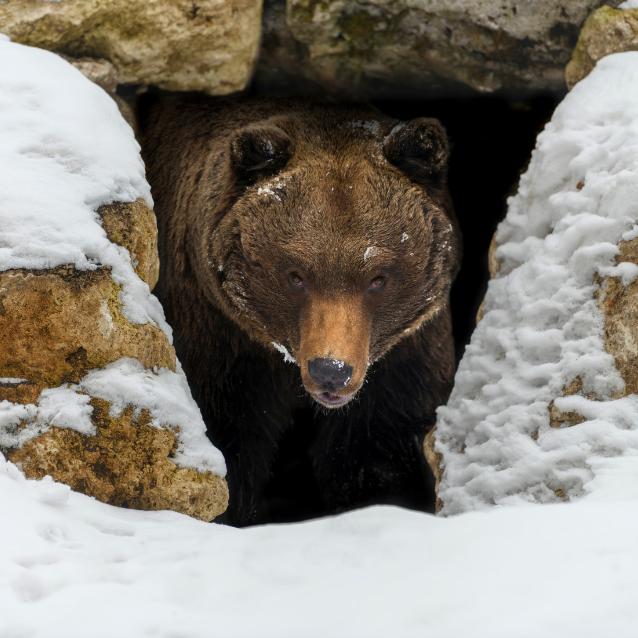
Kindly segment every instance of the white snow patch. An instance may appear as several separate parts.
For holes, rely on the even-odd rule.
[[[223,455],[206,438],[206,429],[199,410],[193,399],[181,368],[176,373],[166,369],[147,370],[136,360],[123,358],[99,370],[90,371],[78,384],[70,384],[42,391],[36,404],[21,405],[4,401],[0,402],[0,447],[10,448],[19,446],[54,426],[72,429],[86,435],[95,435],[95,429],[91,421],[92,407],[89,403],[91,396],[108,401],[111,405],[110,414],[115,417],[119,416],[128,405],[134,406],[136,415],[145,409],[149,411],[154,426],[178,429],[178,447],[173,460],[177,465],[196,468],[224,476],[226,471]]]
[[[0,377],[0,385],[19,385],[27,382],[27,379],[11,377]]]
[[[352,129],[357,129],[362,130],[371,135],[375,136],[380,134],[381,130],[381,126],[379,121],[375,120],[355,120],[349,123],[349,125]]]
[[[284,356],[284,362],[296,364],[296,359],[293,357],[285,346],[279,343],[275,342],[271,342],[274,348]]]
[[[121,359],[101,369],[92,371],[79,383],[79,389],[84,390],[92,396],[111,402],[111,414],[118,417],[128,405],[135,405],[138,412],[143,409],[149,410],[154,425],[179,428],[178,448],[173,460],[179,465],[211,471],[223,477],[226,471],[224,459],[220,452],[210,444],[206,436],[206,430],[199,409],[193,399],[185,377],[179,363],[177,373],[166,369],[152,371],[144,369],[141,363],[133,359]]]
[[[568,94],[541,135],[526,174],[521,178],[518,194],[509,200],[509,212],[497,231],[499,275],[490,282],[484,305],[485,315],[477,327],[458,370],[449,404],[438,411],[438,448],[444,455],[445,465],[440,494],[447,514],[507,503],[558,501],[562,490],[569,497],[595,493],[602,459],[607,469],[625,461],[618,456],[632,457],[638,465],[638,404],[635,397],[612,400],[625,387],[610,355],[605,352],[602,339],[602,318],[594,299],[594,274],[618,276],[626,282],[633,280],[638,269],[632,264],[614,264],[619,240],[635,232],[638,215],[638,52],[609,55]],[[563,409],[578,407],[588,419],[577,427],[554,428],[549,425],[548,406],[576,376],[583,381],[583,392],[601,400],[591,403],[581,397],[558,398],[556,404]],[[635,493],[634,486],[617,484],[620,496]]]
[[[27,482],[15,466],[0,458],[0,541],[0,601],[5,602],[0,619],[0,636],[8,638],[136,638],[140,636],[209,638],[212,626],[218,634],[235,638],[326,637],[406,638],[475,636],[479,638],[612,636],[633,638],[637,624],[638,500],[504,508],[444,519],[391,507],[376,507],[301,524],[255,527],[241,530],[197,521],[175,513],[126,510],[105,505],[49,480]],[[632,473],[627,464],[614,475],[600,470],[611,486],[620,481],[638,487],[635,462]]]
[[[152,206],[150,190],[144,176],[144,166],[132,131],[109,96],[63,59],[47,51],[24,46],[2,39],[0,45],[0,161],[3,171],[0,189],[0,271],[14,268],[45,269],[70,264],[83,271],[101,266],[110,266],[115,281],[122,285],[121,298],[125,315],[133,323],[154,322],[170,335],[160,304],[150,293],[147,285],[135,274],[128,250],[109,242],[95,211],[102,205],[116,201],[129,202],[141,198]]]
[[[363,257],[364,262],[380,253],[377,247],[373,246],[368,246],[364,252]]]
[[[43,390],[38,401],[38,420],[47,425],[73,429],[83,434],[90,435],[96,432],[90,419],[92,412],[92,408],[89,403],[90,397],[86,395],[78,394],[72,386],[61,386],[61,387]]]
[[[282,201],[281,193],[284,191],[287,178],[286,176],[278,176],[269,182],[257,188],[257,194],[259,195],[273,198],[280,202]]]

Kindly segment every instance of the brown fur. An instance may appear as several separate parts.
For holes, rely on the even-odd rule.
[[[340,107],[265,100],[236,102],[160,99],[150,110],[143,144],[160,230],[161,275],[158,292],[175,333],[176,348],[215,443],[221,446],[228,462],[231,493],[230,520],[242,523],[258,517],[260,495],[269,477],[280,437],[293,425],[295,411],[310,401],[299,389],[300,379],[309,394],[316,397],[321,390],[309,374],[308,362],[316,357],[345,361],[354,369],[347,386],[335,393],[355,398],[345,409],[315,414],[318,433],[313,445],[313,466],[329,511],[377,500],[401,500],[402,488],[410,504],[425,508],[427,499],[418,496],[428,481],[404,489],[400,466],[402,453],[419,462],[413,451],[433,422],[434,408],[447,397],[454,369],[448,299],[449,289],[459,261],[458,233],[446,185],[447,144],[440,124],[424,119],[403,125],[367,107]],[[349,471],[328,469],[342,436],[355,443],[346,466],[358,467],[375,476],[363,490],[347,484]],[[299,363],[299,368],[284,363],[272,343],[284,344]],[[381,290],[370,289],[371,281],[385,277]],[[405,470],[415,476],[427,471],[421,468]],[[371,396],[367,385],[379,385]]]

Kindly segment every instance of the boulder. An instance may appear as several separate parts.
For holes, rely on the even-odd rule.
[[[563,73],[582,23],[591,11],[602,4],[602,0],[553,1],[496,0],[374,0],[370,2],[354,2],[319,0],[285,0],[272,0],[265,5],[265,26],[261,57],[256,78],[257,86],[297,92],[315,89],[355,99],[417,97],[443,93],[476,91],[489,93],[499,91],[517,94],[544,91],[563,92],[564,86]]]
[[[225,511],[228,499],[223,456],[206,438],[206,429],[175,355],[171,334],[158,301],[150,293],[158,278],[157,227],[137,143],[110,97],[62,59],[52,53],[0,40],[0,122],[2,179],[0,196],[0,453],[18,465],[27,477],[38,479],[47,476],[111,504],[144,509],[171,509],[208,521]]]
[[[250,79],[259,45],[261,22],[261,0],[232,0],[224,3],[214,0],[151,0],[143,2],[130,2],[126,0],[65,0],[61,2],[44,2],[40,0],[21,0],[0,3],[0,31],[18,42],[47,49],[76,58],[95,58],[105,60],[113,64],[118,84],[153,84],[169,90],[194,90],[220,95],[242,90]]]
[[[491,262],[492,277],[483,305],[483,314],[460,363],[449,403],[438,410],[436,429],[425,440],[425,454],[436,476],[440,512],[450,514],[514,503],[548,503],[581,498],[629,498],[635,483],[635,463],[630,462],[638,453],[638,217],[635,203],[638,198],[638,51],[607,55],[566,97],[539,138],[526,173],[522,176],[517,194],[510,199],[507,215],[497,230]]]
[[[638,9],[618,9],[608,6],[603,6],[592,13],[583,25],[576,45],[565,71],[565,77],[568,88],[572,87],[592,70],[598,60],[612,53],[627,51],[638,50]]]

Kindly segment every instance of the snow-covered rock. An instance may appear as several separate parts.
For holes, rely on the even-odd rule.
[[[158,301],[149,293],[158,276],[157,233],[152,203],[137,142],[112,99],[57,55],[0,39],[0,281],[0,450],[20,464],[29,477],[51,476],[107,502],[143,508],[170,508],[210,520],[225,509],[227,498],[224,459],[206,438],[205,427],[175,356],[170,329]]]
[[[426,449],[430,461],[440,466],[438,494],[445,514],[485,508],[495,504],[555,502],[586,495],[593,497],[612,482],[618,498],[634,493],[638,466],[638,122],[638,53],[626,52],[607,57],[567,95],[540,136],[528,168],[496,234],[497,275],[490,281],[481,318],[459,367],[449,403],[439,409],[435,437],[430,437]]]

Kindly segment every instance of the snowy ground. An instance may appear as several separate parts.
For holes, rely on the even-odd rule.
[[[0,461],[0,637],[5,638],[208,638],[212,636],[259,638],[464,638],[566,638],[635,637],[638,624],[638,501],[605,502],[585,500],[575,504],[505,507],[443,519],[393,508],[370,508],[339,517],[295,525],[271,526],[241,530],[200,522],[172,513],[141,513],[106,506],[51,482],[26,482],[14,467]]]

